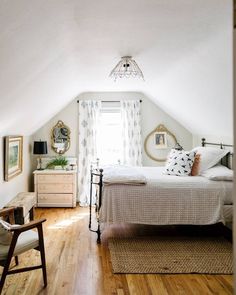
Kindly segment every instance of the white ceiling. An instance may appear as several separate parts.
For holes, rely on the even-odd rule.
[[[232,15],[231,0],[101,0],[97,1],[85,0],[0,0],[0,135],[15,133],[28,135],[33,133],[81,92],[92,91],[139,91],[144,93],[192,132],[196,134],[222,135],[232,137]],[[132,55],[144,73],[145,82],[135,79],[114,82],[107,77],[122,55]]]

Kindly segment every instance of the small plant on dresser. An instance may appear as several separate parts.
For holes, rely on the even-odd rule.
[[[64,169],[68,164],[68,160],[63,156],[59,156],[52,160],[47,164],[46,169]]]

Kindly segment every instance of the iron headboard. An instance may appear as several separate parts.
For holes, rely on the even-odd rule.
[[[220,143],[215,143],[207,142],[205,138],[202,138],[202,147],[204,147],[208,145],[213,146],[217,146],[221,149],[229,148],[229,151],[226,155],[221,161],[221,164],[224,165],[229,168],[232,169],[232,165],[233,153],[233,145]]]

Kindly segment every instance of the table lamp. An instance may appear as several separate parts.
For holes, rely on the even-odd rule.
[[[43,170],[42,165],[42,160],[41,155],[47,154],[48,150],[47,152],[47,141],[34,141],[34,143],[33,154],[40,155],[38,159],[39,167],[37,170]]]

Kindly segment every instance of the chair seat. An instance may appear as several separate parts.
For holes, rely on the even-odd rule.
[[[13,256],[16,256],[22,253],[31,249],[33,249],[39,246],[39,242],[38,233],[32,230],[29,230],[24,232],[19,235]],[[4,245],[0,244],[0,260],[5,260],[7,257],[10,245]]]

